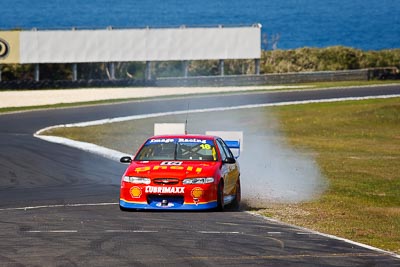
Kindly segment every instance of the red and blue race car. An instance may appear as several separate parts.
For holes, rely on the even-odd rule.
[[[239,165],[231,149],[240,149],[240,141],[225,141],[218,137],[207,135],[160,135],[149,138],[140,148],[134,157],[122,157],[120,161],[129,165],[122,177],[120,192],[120,210],[141,209],[164,209],[187,210],[214,209],[221,211],[229,204],[232,208],[238,208],[241,200],[240,179],[240,172]]]

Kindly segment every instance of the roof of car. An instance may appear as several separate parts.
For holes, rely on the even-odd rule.
[[[186,138],[184,139],[191,138],[202,139],[213,140],[217,138],[217,137],[209,135],[203,135],[195,134],[197,135],[191,134],[176,134],[172,135],[158,135],[150,137],[149,139],[156,139],[173,138]]]

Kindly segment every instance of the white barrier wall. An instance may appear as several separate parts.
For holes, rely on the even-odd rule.
[[[261,57],[261,29],[259,25],[249,27],[215,28],[186,28],[164,29],[126,29],[104,30],[79,30],[61,31],[57,30],[45,31],[19,31],[19,44],[10,42],[10,52],[19,52],[17,61],[14,56],[12,62],[6,57],[0,58],[0,63],[67,63],[101,62],[150,61],[191,60],[228,59],[256,59]],[[0,38],[7,41],[7,32],[0,32]]]

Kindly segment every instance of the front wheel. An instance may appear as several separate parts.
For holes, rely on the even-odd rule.
[[[240,179],[238,179],[236,185],[236,191],[235,198],[232,202],[230,207],[234,210],[239,210],[240,206],[241,196],[241,188]]]
[[[217,196],[217,206],[216,210],[219,211],[223,211],[224,209],[224,192],[223,194],[224,189],[224,185],[222,181],[220,181],[219,185],[218,183]]]

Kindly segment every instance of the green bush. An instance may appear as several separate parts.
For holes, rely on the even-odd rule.
[[[262,51],[261,68],[263,73],[278,73],[291,72],[314,71],[327,71],[346,70],[381,67],[395,67],[400,68],[400,49],[396,49],[376,51],[364,51],[352,48],[340,46],[332,46],[334,47],[320,48],[310,48],[306,47],[293,50],[284,50]]]

